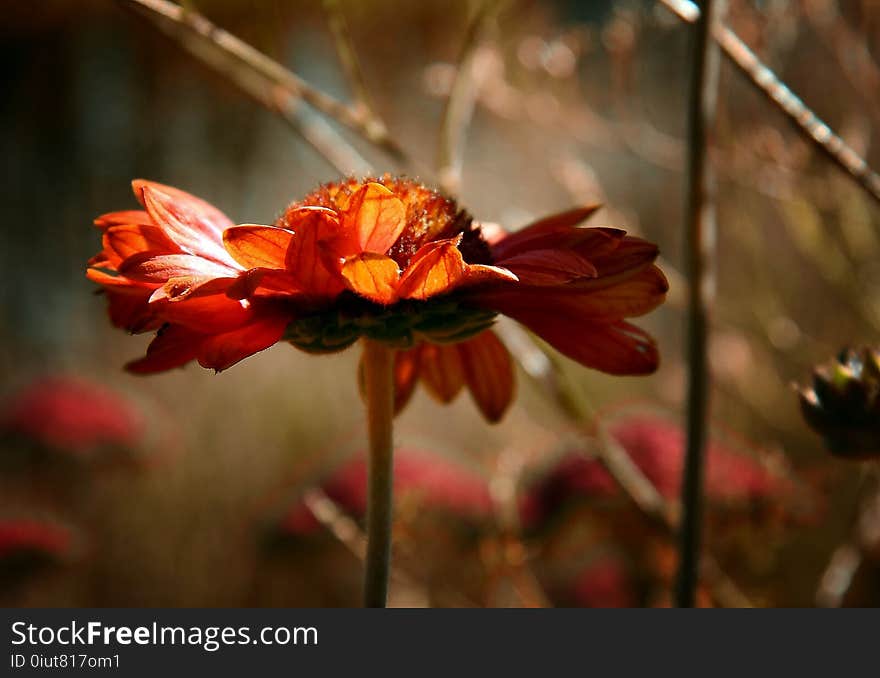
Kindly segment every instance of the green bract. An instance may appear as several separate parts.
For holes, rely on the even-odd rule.
[[[309,353],[331,353],[343,350],[363,336],[401,350],[411,348],[422,340],[440,344],[452,344],[466,340],[489,328],[493,323],[497,313],[481,309],[468,308],[449,298],[425,301],[402,301],[390,307],[384,307],[373,304],[361,304],[351,309],[333,310],[301,317],[288,325],[284,340]]]

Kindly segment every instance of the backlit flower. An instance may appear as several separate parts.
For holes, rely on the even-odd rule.
[[[642,374],[654,371],[659,359],[653,338],[623,319],[647,313],[662,302],[668,285],[662,273],[653,264],[658,248],[613,228],[577,228],[596,208],[586,207],[551,216],[512,234],[476,223],[449,199],[414,182],[385,176],[379,179],[328,184],[287,208],[273,225],[235,225],[215,208],[177,189],[143,181],[134,182],[135,193],[145,210],[107,214],[96,222],[104,232],[104,250],[90,262],[89,277],[103,286],[109,298],[111,319],[131,331],[160,330],[144,358],[128,365],[135,372],[156,372],[195,361],[219,371],[281,340],[316,354],[341,350],[363,337],[396,347],[396,406],[403,407],[420,379],[439,400],[451,401],[466,385],[488,420],[498,420],[512,400],[514,380],[510,356],[490,327],[499,312],[518,320],[564,354],[586,366],[614,374]]]

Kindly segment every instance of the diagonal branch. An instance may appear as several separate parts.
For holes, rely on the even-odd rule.
[[[862,157],[812,111],[730,28],[718,22],[713,29],[713,36],[726,55],[749,80],[757,88],[786,115],[789,120],[804,136],[860,186],[876,201],[880,203],[880,177]],[[683,20],[690,23],[699,18],[699,8],[689,0],[660,0],[662,4]]]
[[[444,190],[451,194],[457,193],[460,187],[464,148],[465,134],[473,114],[477,90],[474,69],[474,56],[491,23],[503,4],[503,0],[486,0],[481,6],[468,27],[459,55],[454,79],[452,83],[441,122],[437,156],[439,183]]]
[[[228,56],[204,41],[181,41],[181,47],[206,65],[221,73],[232,84],[264,108],[280,117],[290,128],[310,145],[332,166],[342,175],[354,174],[361,175],[371,174],[373,170],[367,160],[328,123],[316,114],[306,109],[301,99],[293,97],[272,83],[253,74],[240,64],[230,63]],[[174,31],[172,26],[159,26],[163,32]]]
[[[327,15],[329,26],[334,38],[337,53],[348,82],[354,96],[354,107],[356,111],[370,120],[370,124],[377,125],[384,129],[385,125],[376,113],[371,101],[366,84],[342,8],[338,0],[322,0]]]
[[[382,126],[375,125],[370,117],[358,108],[353,108],[318,89],[247,43],[215,25],[203,16],[166,0],[117,0],[126,6],[142,15],[184,47],[193,41],[204,41],[226,55],[234,59],[256,76],[273,84],[292,99],[301,99],[326,116],[356,132],[399,162],[408,163],[408,157]],[[216,69],[218,64],[207,63]],[[189,48],[190,53],[200,55]]]

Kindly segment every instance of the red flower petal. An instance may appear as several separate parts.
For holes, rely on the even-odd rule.
[[[157,309],[149,305],[148,300],[152,290],[148,288],[140,288],[140,292],[136,294],[130,293],[120,293],[113,291],[107,291],[106,295],[108,302],[108,311],[112,324],[133,333],[138,333],[157,329],[162,324],[157,314]]]
[[[231,227],[224,231],[223,240],[226,249],[237,262],[246,269],[257,268],[284,269],[286,253],[294,233],[288,230],[274,227],[257,225],[241,225]]]
[[[566,250],[549,249],[525,252],[504,260],[503,265],[517,276],[522,284],[539,286],[564,284],[577,280],[587,278],[595,278],[598,274],[596,268],[584,257],[572,251]]]
[[[254,297],[285,296],[290,297],[301,292],[296,279],[289,272],[263,268],[253,268],[239,275],[238,279],[226,291],[227,296],[233,299],[242,299]]]
[[[204,367],[220,371],[227,369],[240,361],[277,343],[283,336],[289,321],[288,317],[272,315],[252,322],[234,331],[209,337],[200,346],[198,352],[199,363]]]
[[[141,252],[130,257],[120,264],[119,271],[122,275],[137,281],[163,284],[173,278],[191,277],[202,278],[236,278],[238,271],[201,257],[188,254],[162,254],[155,252]]]
[[[400,274],[399,267],[393,259],[384,255],[367,252],[347,259],[341,270],[342,275],[349,289],[361,296],[383,305],[389,305],[397,301],[396,287]]]
[[[421,346],[409,350],[396,352],[395,356],[394,373],[395,392],[394,403],[395,414],[399,413],[410,400],[418,381],[421,359]]]
[[[448,239],[427,244],[418,250],[403,273],[398,288],[398,293],[401,298],[421,299],[422,300],[451,291],[463,280],[467,266],[457,246],[459,239]]]
[[[432,395],[442,402],[447,403],[452,401],[464,386],[465,378],[460,353],[455,345],[442,345],[425,343],[421,347],[421,351],[419,372],[422,380],[426,387]]]
[[[653,266],[643,270],[621,283],[583,294],[572,294],[572,299],[577,300],[573,305],[583,317],[612,319],[626,317],[638,317],[653,310],[662,303],[669,288],[667,279],[659,268]]]
[[[154,304],[161,301],[168,301],[179,302],[188,298],[213,294],[224,293],[237,281],[233,278],[215,278],[200,276],[173,277],[162,286],[154,291],[150,298],[149,302]]]
[[[99,228],[103,230],[113,226],[124,225],[139,225],[150,226],[155,225],[146,211],[140,210],[126,210],[108,213],[100,216],[94,220],[94,224]]]
[[[157,226],[161,227],[170,238],[185,251],[236,268],[238,266],[222,245],[222,232],[233,224],[223,213],[207,203],[183,191],[151,182],[137,180],[132,183],[135,193]]]
[[[201,343],[206,336],[183,327],[171,325],[160,331],[150,344],[145,357],[127,364],[125,369],[136,374],[147,374],[164,371],[182,366],[195,359]]]
[[[172,254],[180,251],[173,241],[159,228],[151,225],[135,224],[128,224],[109,227],[104,233],[104,244],[106,249],[112,251],[120,260],[124,260],[133,255],[149,251],[156,253],[161,252]]]
[[[484,265],[472,265],[465,262],[458,246],[461,240],[461,236],[453,239],[435,241],[422,246],[415,254],[401,277],[398,287],[398,295],[402,298],[406,298],[423,300],[450,292],[458,287],[488,282],[515,282],[519,279],[512,272],[500,267]]]
[[[122,293],[141,294],[145,289],[151,291],[158,286],[155,284],[133,281],[126,277],[121,275],[115,275],[96,268],[88,268],[86,271],[86,277],[90,280],[103,286],[107,289]]]
[[[506,348],[493,332],[486,331],[473,338],[456,345],[467,384],[478,407],[489,422],[497,422],[503,415],[512,401],[514,393],[514,372],[510,355]]]
[[[589,260],[595,265],[597,258],[607,256],[614,252],[626,238],[626,232],[620,229],[601,227],[570,229],[571,236],[567,241],[563,238],[560,239],[566,247],[575,251]]]
[[[321,244],[325,236],[331,237],[337,228],[337,223],[324,211],[311,210],[303,212],[302,217],[296,221],[295,233],[286,252],[285,265],[287,270],[295,279],[300,289],[309,294],[325,297],[334,297],[345,289],[345,284],[336,270],[328,268]]]
[[[587,323],[576,316],[566,316],[551,312],[530,311],[516,314],[515,318],[565,355],[583,365],[614,375],[640,375],[653,373],[659,365],[659,356],[656,344],[652,337],[639,328],[622,321],[610,324]]]
[[[170,323],[187,327],[194,331],[209,334],[223,333],[240,327],[252,319],[254,314],[251,308],[243,306],[243,302],[231,299],[221,293],[215,295],[190,297],[180,301],[165,301],[152,304],[161,318]]]
[[[600,206],[595,205],[576,208],[544,218],[525,227],[499,240],[492,248],[494,260],[499,262],[505,259],[531,250],[553,248],[559,246],[565,239],[585,229],[576,229],[575,227],[594,213]]]
[[[668,289],[668,283],[663,273],[655,265],[624,278],[622,282],[617,278],[599,278],[563,286],[551,287],[516,287],[508,289],[497,289],[476,293],[470,298],[476,303],[517,319],[522,312],[552,313],[591,321],[640,316],[656,308],[663,300]]]
[[[385,254],[396,241],[406,226],[406,210],[402,202],[392,191],[378,183],[368,183],[362,187],[352,196],[346,209],[343,213],[341,226],[343,231],[356,233],[361,251]]]
[[[607,277],[637,270],[653,263],[659,254],[658,246],[643,239],[627,236],[621,240],[612,252],[597,254],[589,254],[582,245],[577,246],[577,251],[590,259],[602,277]]]

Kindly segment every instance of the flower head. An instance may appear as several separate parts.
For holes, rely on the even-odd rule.
[[[871,458],[880,455],[880,350],[868,347],[843,350],[836,359],[815,369],[812,387],[803,387],[799,392],[801,408],[805,419],[811,428],[822,435],[832,454],[850,458]]]
[[[104,448],[133,449],[140,443],[144,435],[144,423],[138,411],[119,394],[98,384],[72,377],[53,377],[36,381],[11,398],[0,413],[0,434],[35,443],[43,449],[85,456]]]
[[[623,319],[647,313],[661,303],[668,287],[664,276],[653,264],[658,248],[613,228],[577,228],[596,208],[586,207],[551,216],[510,235],[498,226],[479,225],[450,199],[413,181],[387,176],[379,178],[328,184],[287,208],[273,225],[235,225],[214,207],[177,189],[145,181],[134,181],[135,192],[145,211],[111,213],[96,220],[104,235],[104,250],[92,260],[88,276],[106,289],[112,322],[133,331],[160,330],[144,358],[128,365],[135,372],[158,372],[196,360],[219,371],[281,340],[313,353],[340,351],[363,337],[398,348],[396,369],[397,407],[403,407],[420,379],[439,400],[450,401],[467,385],[486,418],[497,421],[513,398],[513,367],[505,347],[489,329],[498,313],[509,315],[581,364],[614,374],[644,374],[655,370],[659,359],[653,338]]]

